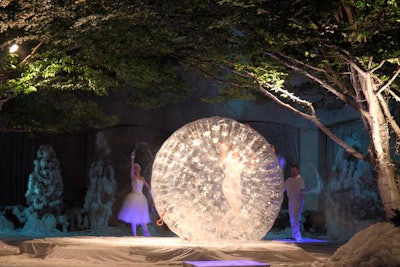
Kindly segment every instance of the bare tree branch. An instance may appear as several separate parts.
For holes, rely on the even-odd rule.
[[[285,103],[279,99],[277,97],[261,86],[260,85],[259,89],[263,94],[270,98],[275,102],[280,105],[299,115],[308,120],[312,122],[322,131],[330,138],[339,145],[346,151],[355,157],[361,160],[366,160],[369,158],[368,157],[362,154],[349,145],[344,141],[338,137],[332,132],[324,125],[323,125],[315,115],[310,115],[300,111],[296,109],[292,106],[286,103]]]
[[[398,67],[389,80],[382,86],[381,87],[376,94],[379,94],[388,88],[399,75],[400,73],[400,67]]]
[[[400,128],[399,126],[394,119],[384,98],[381,94],[379,94],[377,95],[381,106],[384,113],[387,121],[388,121],[390,126],[393,130],[398,138],[400,138]]]
[[[355,157],[361,160],[368,160],[368,157],[359,152],[349,145],[344,141],[338,137],[328,128],[320,122],[315,113],[314,108],[310,102],[306,101],[301,101],[300,104],[305,104],[313,111],[311,115],[303,112],[295,108],[291,105],[280,100],[277,96],[273,94],[263,87],[255,77],[249,73],[245,74],[236,72],[237,74],[248,77],[252,78],[258,85],[260,92],[281,106],[308,120],[312,122],[322,131],[330,138],[339,145],[346,151]],[[293,98],[294,95],[287,95],[295,102],[299,102],[300,98],[297,97]]]
[[[386,60],[381,61],[378,65],[373,69],[369,71],[372,73],[373,73],[377,70],[379,69],[385,64]]]
[[[31,53],[24,58],[18,65],[22,65],[28,61],[36,52],[39,48],[43,45],[44,41],[42,41],[32,49]]]
[[[348,63],[356,70],[358,74],[364,76],[362,77],[366,77],[367,73],[366,71],[359,66],[359,64],[349,56],[348,52],[344,51],[342,51],[339,54],[344,61]]]
[[[310,79],[321,85],[323,87],[343,101],[345,103],[352,107],[356,110],[360,112],[358,107],[356,106],[346,98],[346,96],[339,92],[334,88],[328,84],[324,81],[320,79],[308,72],[296,66],[289,63],[288,61],[284,60],[275,54],[269,52],[265,52],[263,53],[277,60],[289,68],[300,73],[301,73]]]
[[[326,73],[326,70],[322,68],[318,68],[314,66],[307,64],[298,60],[294,58],[292,58],[288,56],[281,53],[276,52],[279,56],[284,58],[289,61],[293,62],[297,64],[312,70],[323,73]],[[271,55],[267,52],[262,52],[262,53],[267,55],[269,56]]]
[[[3,106],[6,102],[10,100],[10,97],[6,97],[8,98],[0,98],[0,111],[1,111]]]
[[[371,67],[373,63],[373,58],[374,57],[370,56],[368,62],[368,69],[371,69]]]
[[[400,101],[400,96],[396,94],[396,93],[391,90],[388,90],[389,94],[397,101]]]

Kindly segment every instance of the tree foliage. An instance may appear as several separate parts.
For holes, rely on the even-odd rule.
[[[225,17],[227,23],[239,33],[233,36],[237,42],[237,50],[233,52],[238,60],[221,62],[232,72],[246,78],[264,95],[286,108],[311,121],[321,130],[353,156],[370,162],[376,172],[381,196],[386,213],[389,218],[393,215],[393,210],[400,207],[399,178],[396,174],[396,163],[393,156],[400,152],[392,147],[391,137],[398,144],[400,137],[399,119],[398,115],[400,61],[400,9],[395,1],[375,1],[349,0],[324,2],[312,1],[271,1],[267,0],[231,1],[219,2],[232,8],[231,16]],[[321,100],[325,102],[328,95],[332,106],[337,106],[338,102],[351,107],[359,114],[370,137],[371,145],[366,155],[349,146],[342,140],[333,134],[328,127],[323,124],[318,116]],[[320,92],[324,92],[324,97],[310,97],[307,93],[311,91],[293,86],[293,80],[288,79],[293,72],[301,76]],[[226,58],[233,58],[232,51]]]
[[[169,41],[174,39],[173,32],[159,24],[159,16],[151,3],[132,3],[128,1],[28,1],[2,1],[0,8],[0,101],[2,130],[12,129],[50,131],[72,131],[77,129],[87,115],[89,121],[96,118],[97,122],[87,125],[91,127],[107,127],[116,122],[116,118],[103,113],[99,107],[95,108],[95,96],[106,96],[110,89],[128,89],[131,93],[129,102],[140,108],[155,108],[182,99],[186,94],[188,87],[179,73],[180,67],[174,54],[176,49]],[[17,113],[27,113],[28,100],[32,104],[33,99],[24,96],[29,95],[36,99],[40,98],[40,102],[34,105],[40,110],[31,109],[29,116],[19,118],[18,122],[12,121]],[[70,113],[65,122],[57,113],[45,112],[44,106],[56,106],[66,114]],[[13,44],[18,44],[20,48],[17,52],[10,54],[8,48]],[[39,127],[39,120],[45,120],[49,123]],[[74,104],[62,100],[70,97]],[[74,116],[78,117],[71,125],[68,120],[72,121]],[[58,94],[62,98],[58,101],[54,95]]]
[[[387,106],[389,112],[395,112],[391,116],[386,113],[389,122],[398,111],[399,89],[398,77],[400,70],[399,56],[400,10],[395,1],[333,1],[321,3],[316,1],[222,1],[224,5],[234,6],[236,11],[226,20],[241,33],[238,42],[242,48],[236,52],[242,58],[230,65],[232,71],[247,77],[266,95],[283,105],[290,104],[295,112],[302,114],[307,118],[317,120],[316,113],[317,101],[306,98],[299,99],[309,90],[287,90],[288,88],[295,89],[288,81],[285,75],[295,72],[318,86],[325,95],[352,107],[364,117],[370,105],[366,102],[359,104],[362,100],[369,97],[360,88],[360,82],[354,74],[354,70],[360,74],[366,73],[371,74],[373,93],[382,97],[381,106]],[[391,125],[395,133],[399,137],[398,129],[393,120]],[[317,100],[327,101],[321,97]]]

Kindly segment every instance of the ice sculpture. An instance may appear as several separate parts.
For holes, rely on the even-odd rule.
[[[356,233],[374,223],[384,220],[384,210],[378,192],[378,186],[369,163],[354,157],[344,151],[343,148],[338,148],[336,156],[332,168],[332,175],[328,182],[326,191],[325,212],[327,228],[330,235],[333,239],[340,241],[347,241]],[[355,132],[345,139],[346,143],[358,151],[363,151],[369,144],[363,142],[359,133]]]
[[[111,149],[109,148],[107,140],[105,136],[102,132],[98,132],[96,136],[96,154],[99,159],[91,163],[89,174],[90,182],[85,198],[84,208],[83,209],[88,216],[88,221],[91,230],[94,230],[107,227],[112,214],[112,210],[115,200],[116,182],[114,178],[114,170],[110,159]]]
[[[151,181],[153,198],[157,210],[161,218],[174,233],[187,240],[211,241],[224,240],[233,240],[242,241],[262,239],[271,228],[280,210],[283,198],[282,188],[283,184],[283,177],[278,158],[272,150],[270,144],[256,131],[250,127],[231,119],[220,117],[211,117],[192,122],[179,129],[166,140],[158,152],[154,161]]]
[[[37,157],[34,161],[34,170],[29,176],[27,192],[25,194],[26,201],[28,206],[24,211],[23,209],[24,216],[17,216],[20,218],[27,219],[21,232],[33,234],[57,232],[57,224],[61,225],[66,232],[67,223],[61,214],[62,210],[63,202],[62,198],[63,194],[63,185],[59,161],[53,148],[51,145],[41,145],[37,152]]]
[[[33,213],[40,215],[43,214],[53,214],[57,216],[61,213],[62,206],[63,184],[60,169],[60,163],[52,146],[46,145],[41,145],[37,152],[37,159],[34,160],[34,170],[29,176],[27,193],[25,195],[27,203],[30,207]]]
[[[6,233],[10,232],[14,230],[14,226],[12,222],[11,222],[4,216],[4,212],[0,212],[0,233]]]

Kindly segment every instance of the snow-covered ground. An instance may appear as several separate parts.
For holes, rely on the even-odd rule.
[[[212,243],[193,243],[182,240],[176,237],[135,237],[129,236],[129,229],[115,228],[108,228],[101,232],[93,232],[61,234],[57,237],[27,237],[14,232],[0,234],[0,266],[30,266],[34,267],[45,266],[72,266],[76,267],[85,266],[136,266],[140,267],[157,266],[182,266],[184,261],[209,260],[255,260],[261,262],[268,263],[272,266],[400,266],[400,228],[390,223],[377,223],[361,231],[346,243],[339,247],[336,252],[332,251],[332,246],[322,240],[305,239],[302,243],[289,242],[275,234],[267,235],[265,240],[241,243],[224,242]],[[27,239],[32,241],[21,242]]]
[[[338,249],[334,255],[330,258],[330,262],[338,264],[335,266],[367,266],[365,267],[374,266],[400,266],[400,227],[396,227],[394,224],[388,223],[377,223],[361,231],[354,236],[345,244]]]

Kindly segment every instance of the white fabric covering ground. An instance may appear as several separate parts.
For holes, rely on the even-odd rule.
[[[223,242],[207,243],[189,243],[175,237],[129,237],[87,236],[40,238],[14,246],[10,238],[2,238],[0,242],[0,266],[37,267],[48,267],[52,266],[67,267],[93,267],[114,266],[118,267],[133,266],[141,267],[158,266],[182,266],[184,261],[205,260],[216,260],[249,259],[269,263],[272,267],[276,266],[330,266],[400,266],[400,228],[388,223],[377,223],[357,233],[351,240],[339,248],[333,255],[309,253],[296,244],[269,240],[241,243],[227,243]]]
[[[19,246],[22,253],[15,255],[16,251],[14,247],[2,243],[3,251],[9,251],[8,255],[0,256],[0,266],[62,266],[136,266],[140,267],[155,266],[182,266],[184,261],[211,260],[244,260],[244,259],[273,264],[285,263],[295,267],[299,263],[308,265],[312,262],[318,261],[318,258],[294,244],[277,241],[258,241],[241,243],[227,242],[197,243],[188,242],[176,237],[104,237],[82,236],[78,237],[57,237],[36,239],[24,242]]]

